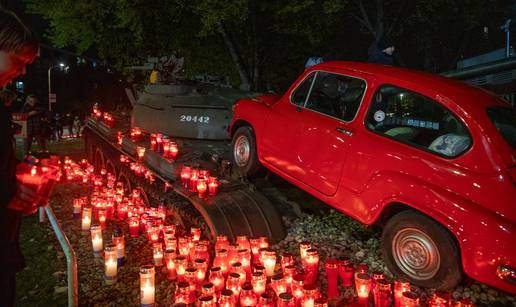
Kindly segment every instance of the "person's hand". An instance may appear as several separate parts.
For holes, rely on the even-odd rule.
[[[37,112],[39,111],[34,110],[32,112],[31,110],[28,114],[29,116],[33,116],[39,113]]]
[[[38,206],[42,203],[42,198],[34,191],[25,185],[19,184],[16,196],[12,200],[8,207],[10,209],[20,211],[26,214],[34,214],[37,210]]]
[[[24,202],[36,204],[40,202],[42,199],[34,190],[27,186],[23,184],[19,183],[18,185],[18,189],[16,197],[20,200]]]

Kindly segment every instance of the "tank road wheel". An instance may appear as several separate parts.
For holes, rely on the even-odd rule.
[[[439,224],[427,216],[411,210],[407,210],[396,215],[388,221],[382,235],[382,249],[385,262],[391,271],[396,275],[406,277],[413,283],[419,286],[441,289],[446,290],[454,287],[462,280],[462,273],[459,249],[451,234]]]
[[[231,157],[234,166],[239,173],[244,176],[250,176],[256,173],[259,169],[260,165],[257,154],[255,137],[251,127],[247,126],[244,126],[237,129],[232,138],[232,153]]]

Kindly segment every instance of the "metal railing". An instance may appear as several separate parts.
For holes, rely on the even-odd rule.
[[[62,229],[56,217],[52,208],[48,204],[44,210],[46,214],[54,232],[65,254],[67,261],[67,274],[68,296],[68,306],[73,307],[78,306],[78,282],[77,259],[75,253],[72,246],[69,241]],[[41,209],[40,207],[40,218],[41,216]]]

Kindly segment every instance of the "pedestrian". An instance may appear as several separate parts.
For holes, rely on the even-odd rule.
[[[46,136],[48,124],[47,117],[47,112],[45,108],[40,104],[36,96],[31,94],[26,97],[26,102],[22,108],[21,112],[27,114],[27,135],[24,141],[24,154],[27,155],[31,150],[32,143],[35,138],[41,150],[46,151]]]
[[[60,141],[62,137],[63,133],[63,124],[61,116],[59,113],[55,113],[57,114],[54,117],[54,125],[55,137],[56,141]]]
[[[16,273],[24,267],[24,260],[20,250],[19,241],[19,233],[21,222],[21,218],[25,211],[20,208],[27,208],[26,212],[30,212],[39,200],[38,195],[31,189],[16,180],[16,163],[11,115],[8,109],[13,99],[1,99],[0,104],[0,273],[0,306],[10,307],[15,305],[15,280]],[[0,89],[19,76],[25,74],[25,67],[34,61],[39,52],[39,45],[32,33],[13,13],[0,8]]]
[[[374,42],[369,48],[368,53],[368,62],[371,63],[389,65],[394,65],[394,57],[395,47],[393,43],[387,38],[381,38],[378,42]]]
[[[73,118],[71,114],[69,113],[67,113],[64,118],[63,121],[63,126],[66,131],[67,131],[68,135],[69,138],[73,137],[73,133],[72,129],[73,123]]]
[[[79,116],[75,116],[73,123],[73,127],[74,137],[78,138],[79,136],[80,138],[81,126],[82,126],[81,122],[79,118]]]

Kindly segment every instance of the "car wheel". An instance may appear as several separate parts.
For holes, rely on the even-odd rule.
[[[384,259],[388,267],[394,275],[407,278],[415,285],[445,290],[454,288],[463,278],[459,249],[454,239],[448,231],[429,217],[412,210],[406,210],[392,217],[387,223],[382,235],[382,248]]]
[[[251,127],[247,126],[244,126],[237,129],[232,138],[232,155],[231,155],[234,168],[243,176],[250,176],[254,174],[259,170],[260,166],[257,155],[255,137]]]

